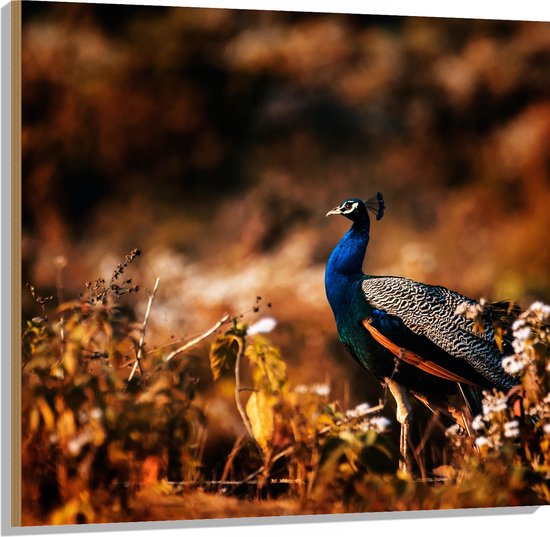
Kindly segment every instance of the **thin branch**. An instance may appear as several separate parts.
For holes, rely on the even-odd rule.
[[[253,479],[258,475],[264,471],[265,466],[263,465],[247,476],[241,481],[235,484],[241,485],[251,481]],[[283,457],[290,454],[295,450],[295,446],[290,446],[279,453],[271,459],[271,465]]]
[[[250,422],[242,405],[240,398],[241,387],[240,378],[240,364],[244,351],[244,346],[243,341],[239,340],[239,351],[236,358],[235,365],[235,397],[236,405],[244,425],[248,433],[253,440],[263,460],[264,458],[264,454],[253,433]]]
[[[230,316],[226,314],[214,325],[209,329],[185,344],[171,352],[169,355],[164,358],[164,361],[168,361],[175,357],[178,354],[197,344],[211,335],[216,331],[224,324],[230,321]]]
[[[415,458],[420,455],[420,453],[424,448],[426,444],[428,439],[439,419],[439,411],[435,411],[432,415],[427,427],[426,427],[423,435],[419,443],[414,451]]]
[[[42,311],[43,315],[43,320],[47,321],[48,319],[47,312],[46,314],[45,304],[53,299],[53,296],[46,297],[42,297],[37,294],[34,286],[29,283],[26,283],[26,288],[28,289],[36,303],[38,304]]]
[[[157,277],[152,293],[150,294],[143,323],[142,330],[135,361],[131,372],[129,376],[128,381],[132,380],[133,377],[138,367],[139,367],[141,373],[142,373],[140,360],[142,356],[146,330],[149,317],[153,300],[157,290],[161,279]]]
[[[58,306],[62,306],[60,305],[63,304],[63,283],[62,272],[67,262],[65,256],[58,256],[54,258],[54,263],[56,267],[57,271],[56,278],[56,289]],[[65,342],[65,322],[63,314],[61,314],[60,319],[60,333],[61,345],[63,346]]]
[[[222,475],[220,481],[220,485],[218,489],[218,493],[222,493],[222,485],[226,484],[227,478],[231,469],[231,467],[236,457],[239,452],[244,441],[247,435],[245,430],[236,440],[232,449],[226,461]]]
[[[201,424],[200,427],[201,427],[201,431],[199,437],[199,441],[198,452],[197,457],[196,457],[200,464],[202,465],[204,455],[204,451],[206,446],[206,442],[208,434],[208,429],[205,425]]]
[[[157,346],[154,348],[148,351],[143,354],[143,357],[146,357],[159,351],[169,347],[173,347],[176,344],[184,341],[189,338],[187,337],[182,337],[161,345]]]
[[[421,474],[421,480],[427,480],[425,465],[422,460],[420,456],[435,426],[439,421],[439,411],[434,411],[421,439],[421,440],[415,450],[411,443],[410,446],[413,452],[413,456],[417,464]]]

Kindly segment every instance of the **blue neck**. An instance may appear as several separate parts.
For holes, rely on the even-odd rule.
[[[359,225],[355,222],[334,249],[328,261],[325,273],[325,287],[328,300],[338,321],[338,312],[345,307],[351,298],[352,288],[350,283],[363,277],[362,265],[369,240],[369,225]]]

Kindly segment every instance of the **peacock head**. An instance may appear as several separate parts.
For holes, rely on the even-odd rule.
[[[382,194],[379,191],[375,196],[367,200],[362,200],[358,198],[351,198],[344,201],[338,206],[328,212],[326,216],[333,215],[339,215],[344,216],[353,222],[359,224],[369,222],[369,218],[368,211],[371,211],[376,216],[376,220],[380,220],[384,214],[385,206]]]

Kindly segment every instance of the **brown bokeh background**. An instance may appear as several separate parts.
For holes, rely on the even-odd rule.
[[[343,405],[379,398],[378,388],[340,347],[324,291],[323,272],[330,251],[348,227],[344,219],[325,219],[326,212],[349,196],[368,197],[381,190],[387,202],[386,217],[373,225],[365,272],[398,275],[449,287],[474,298],[518,300],[524,307],[534,300],[550,301],[550,23],[544,23],[105,5],[23,2],[23,90],[23,281],[32,283],[42,295],[76,298],[88,281],[109,274],[134,246],[144,252],[131,268],[133,280],[149,290],[158,276],[162,280],[151,312],[148,346],[159,345],[209,327],[226,311],[236,315],[250,310],[258,294],[273,307],[245,317],[251,323],[264,313],[275,317],[279,324],[270,337],[282,348],[293,383],[329,382]],[[195,351],[204,364],[202,393],[211,421],[219,421],[220,437],[234,438],[241,425],[229,397],[211,383],[205,345]],[[38,314],[31,296],[23,290],[24,318]],[[130,303],[142,319],[147,296],[141,292]]]

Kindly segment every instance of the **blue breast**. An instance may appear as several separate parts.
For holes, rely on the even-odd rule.
[[[363,325],[362,321],[372,315],[373,310],[364,297],[361,284],[366,277],[362,270],[362,266],[369,239],[368,229],[354,224],[334,249],[328,261],[325,273],[325,288],[328,301],[332,309],[335,319],[340,340],[359,363],[380,379],[391,375],[394,365],[393,357],[373,339]]]

